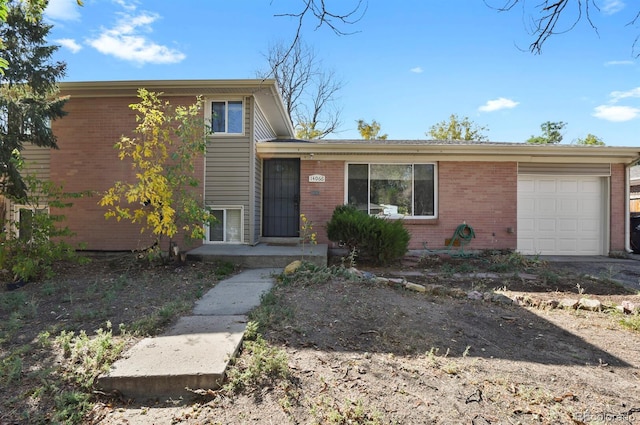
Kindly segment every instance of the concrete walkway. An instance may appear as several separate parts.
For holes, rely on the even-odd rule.
[[[118,392],[126,399],[146,399],[160,397],[181,397],[194,395],[186,389],[218,389],[222,384],[229,360],[235,355],[240,347],[247,323],[247,313],[260,304],[262,294],[269,291],[273,284],[273,274],[280,273],[282,269],[265,268],[247,270],[220,282],[198,301],[191,316],[183,317],[170,329],[160,336],[141,340],[124,354],[122,358],[114,363],[109,373],[98,378],[98,387],[105,392]]]

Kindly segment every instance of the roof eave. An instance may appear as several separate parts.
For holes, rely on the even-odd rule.
[[[258,155],[264,157],[283,156],[325,159],[336,157],[352,156],[356,157],[367,156],[382,156],[407,157],[426,156],[443,160],[459,160],[471,158],[482,161],[559,162],[565,161],[606,162],[632,164],[640,159],[640,148],[634,147],[609,147],[605,146],[593,147],[569,146],[518,145],[510,144],[501,145],[495,144],[480,145],[468,144],[459,145],[417,144],[393,144],[392,140],[384,144],[352,143],[333,143],[327,144],[303,142],[279,142],[258,143],[257,149]]]

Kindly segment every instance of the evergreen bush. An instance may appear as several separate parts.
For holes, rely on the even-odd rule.
[[[355,249],[360,258],[381,265],[386,265],[402,257],[407,251],[410,237],[401,220],[391,220],[372,216],[349,205],[342,205],[335,208],[331,219],[327,224],[327,233],[330,240],[341,244],[351,251]]]

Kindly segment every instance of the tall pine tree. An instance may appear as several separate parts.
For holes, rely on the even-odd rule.
[[[3,57],[9,62],[4,74],[0,76],[0,193],[20,200],[26,196],[26,186],[21,176],[16,155],[28,144],[44,147],[57,148],[56,138],[50,127],[51,122],[66,115],[63,109],[66,99],[59,96],[57,81],[65,75],[66,64],[59,62],[52,62],[51,58],[58,46],[47,45],[46,39],[52,26],[44,23],[42,13],[33,13],[20,0],[9,0],[6,21],[0,24],[0,38],[4,43]],[[46,6],[47,0],[43,0],[42,11]]]

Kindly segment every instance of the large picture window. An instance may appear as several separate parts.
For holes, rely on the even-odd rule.
[[[240,100],[236,101],[211,101],[211,129],[213,133],[242,134],[243,132],[243,102]]]
[[[353,205],[357,208],[373,215],[396,217],[410,216],[415,217],[436,217],[436,203],[435,164],[349,164],[347,170],[347,203]]]

